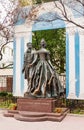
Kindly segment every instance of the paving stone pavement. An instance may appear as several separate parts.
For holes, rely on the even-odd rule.
[[[37,122],[27,122],[19,121],[13,118],[8,117],[4,117],[3,114],[4,110],[0,110],[0,130],[84,130],[84,115],[81,116],[68,114],[61,122],[53,122],[49,121]]]

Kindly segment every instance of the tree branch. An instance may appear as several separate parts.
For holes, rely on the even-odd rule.
[[[8,68],[8,67],[13,65],[14,64],[9,64],[9,65],[2,67],[0,67],[0,69],[4,69]]]

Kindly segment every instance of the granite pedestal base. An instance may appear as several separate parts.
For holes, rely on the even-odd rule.
[[[21,111],[25,111],[38,112],[53,112],[56,106],[56,104],[57,100],[52,98],[18,98],[17,101],[17,110]]]
[[[58,106],[58,110],[60,110],[62,111],[55,111],[57,112],[53,111],[56,109],[54,108],[57,108],[58,101],[57,99],[49,98],[18,98],[17,101],[17,110],[6,110],[8,111],[4,113],[4,116],[7,117],[13,117],[18,120],[21,121],[35,122],[40,121],[58,121],[58,122],[62,121],[69,111],[67,108],[63,108],[59,109],[59,108]]]

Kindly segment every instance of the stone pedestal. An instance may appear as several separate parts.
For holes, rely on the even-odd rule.
[[[21,111],[25,111],[38,112],[49,112],[47,113],[51,112],[50,113],[54,111],[57,100],[52,98],[18,98],[17,101],[17,110]]]

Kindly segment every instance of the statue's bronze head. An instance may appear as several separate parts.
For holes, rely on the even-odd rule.
[[[40,46],[44,48],[46,48],[46,42],[42,37],[41,43],[40,41]]]
[[[29,42],[28,41],[27,46],[30,50],[32,48],[32,44],[33,43]]]

